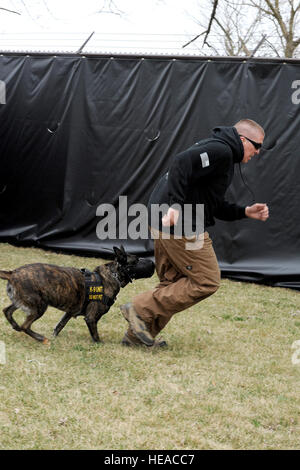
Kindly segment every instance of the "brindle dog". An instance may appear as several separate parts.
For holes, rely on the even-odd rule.
[[[5,316],[15,330],[24,332],[37,340],[47,344],[49,339],[31,330],[31,324],[43,315],[49,305],[65,312],[63,316],[53,331],[54,336],[57,336],[71,318],[83,315],[93,340],[96,342],[100,341],[97,328],[97,324],[101,317],[107,312],[114,301],[121,287],[125,287],[133,279],[144,277],[150,277],[154,271],[154,265],[152,261],[144,259],[140,259],[135,255],[127,254],[122,245],[121,248],[114,247],[115,259],[111,262],[96,267],[91,276],[92,281],[96,280],[95,272],[101,275],[104,295],[109,301],[108,305],[101,301],[93,301],[86,303],[86,293],[84,273],[79,269],[71,267],[61,267],[53,265],[39,263],[26,265],[18,268],[13,271],[0,271],[0,278],[8,280],[7,293],[12,303],[3,310]],[[13,312],[19,308],[28,315],[21,327],[13,318]]]

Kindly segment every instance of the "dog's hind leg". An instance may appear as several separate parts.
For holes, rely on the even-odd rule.
[[[30,328],[33,322],[35,321],[43,315],[47,308],[47,305],[43,306],[42,305],[35,309],[36,310],[32,309],[31,310],[28,316],[24,322],[21,326],[21,330],[25,333],[37,340],[45,343],[45,344],[49,342],[49,340],[45,337],[35,332]]]
[[[3,309],[3,312],[5,316],[9,322],[16,331],[21,331],[21,327],[17,324],[12,315],[17,308],[14,304],[11,305]]]
[[[59,322],[56,326],[53,331],[53,336],[55,336],[56,337],[65,326],[72,317],[73,316],[69,313],[65,313]]]

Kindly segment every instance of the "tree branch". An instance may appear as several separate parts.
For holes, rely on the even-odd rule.
[[[3,10],[14,14],[21,15],[21,13],[11,10],[10,10],[6,8],[0,7],[0,10]]]
[[[207,32],[205,31],[200,34],[196,36],[188,42],[181,47],[184,48],[188,46],[190,44],[195,41],[201,36]]]
[[[206,43],[208,36],[210,32],[213,21],[215,19],[216,15],[216,14],[218,3],[219,0],[214,0],[213,8],[209,23],[206,33],[206,35],[203,42],[203,46]]]
[[[187,43],[182,46],[183,49],[196,40],[201,36],[204,34],[205,34],[205,39],[204,37],[203,45],[206,43],[208,45],[206,41],[210,32],[213,20],[216,19],[215,17],[218,4],[218,1],[220,0],[213,0],[214,2],[212,11],[209,22],[207,30],[196,36]]]

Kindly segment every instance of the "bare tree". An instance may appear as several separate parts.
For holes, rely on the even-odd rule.
[[[220,14],[214,20],[217,27],[223,33],[221,37],[222,45],[226,55],[232,56],[245,55],[251,55],[253,47],[257,44],[257,39],[255,43],[254,34],[261,15],[258,11],[255,16],[249,19],[244,6],[238,1],[234,0],[229,3],[227,2],[223,2],[222,9],[220,9]]]
[[[268,23],[272,24],[275,30],[281,45],[284,56],[288,58],[293,57],[300,43],[300,0],[249,0],[249,5],[256,9],[261,13],[262,17],[266,19]]]
[[[260,13],[249,18],[249,8],[242,4],[240,0],[209,0],[211,14],[208,22],[205,18],[199,21],[194,16],[194,21],[203,28],[208,24],[207,29],[184,45],[185,47],[203,35],[205,35],[203,45],[208,47],[214,53],[220,55],[227,55],[231,56],[244,55],[251,55],[251,51],[257,44],[254,39],[253,35],[256,30],[259,19]]]
[[[258,48],[263,49],[264,55],[274,55],[288,57],[296,57],[299,52],[300,40],[300,0],[208,0],[212,12],[208,23],[208,29],[203,22],[194,18],[197,24],[206,30],[187,43],[184,47],[206,33],[204,43],[216,53],[230,55],[252,55]],[[203,18],[203,2],[199,3],[199,7]]]

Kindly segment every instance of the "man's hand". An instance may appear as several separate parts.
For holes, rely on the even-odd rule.
[[[247,206],[245,210],[245,213],[247,217],[258,220],[265,221],[268,219],[269,215],[269,209],[266,203],[256,203],[251,206]]]
[[[179,215],[179,211],[170,207],[167,213],[167,214],[164,215],[162,219],[162,225],[166,227],[167,226],[171,226],[176,225]]]

